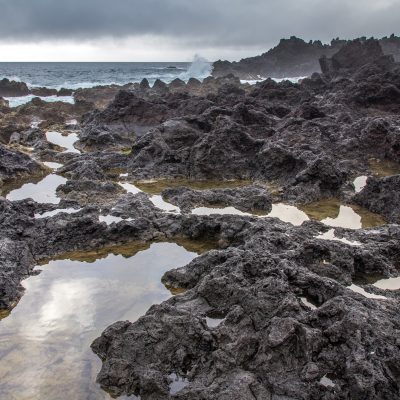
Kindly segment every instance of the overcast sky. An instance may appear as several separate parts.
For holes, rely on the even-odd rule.
[[[280,38],[295,35],[307,40],[314,39],[329,41],[334,37],[351,38],[362,36],[382,36],[400,33],[400,0],[158,0],[0,0],[0,61],[189,61],[196,53],[213,60],[220,58],[233,60],[263,52],[277,44]]]

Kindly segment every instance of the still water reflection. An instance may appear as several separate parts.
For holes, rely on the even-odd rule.
[[[160,281],[162,274],[169,269],[185,265],[198,255],[172,243],[156,243],[151,245],[135,245],[131,247],[114,250],[114,254],[95,252],[80,254],[71,254],[70,259],[50,261],[47,265],[39,267],[42,271],[39,275],[31,277],[23,282],[26,291],[20,302],[10,315],[0,322],[0,399],[36,400],[81,399],[110,399],[96,384],[94,379],[100,368],[100,362],[90,349],[90,344],[110,324],[119,320],[129,320],[134,321],[144,314],[152,304],[163,302],[171,295]]]

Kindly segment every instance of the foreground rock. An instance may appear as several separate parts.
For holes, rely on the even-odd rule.
[[[363,241],[363,249],[313,239],[312,235],[318,227],[306,226],[291,229],[283,223],[259,221],[253,224],[245,221],[241,233],[236,232],[235,237],[246,243],[236,248],[210,252],[196,259],[186,267],[167,273],[162,279],[168,286],[186,288],[187,292],[160,305],[153,306],[144,317],[135,322],[117,322],[106,330],[91,346],[104,362],[98,379],[102,387],[116,396],[125,393],[139,395],[143,399],[229,399],[308,398],[343,399],[356,396],[367,399],[382,398],[398,398],[397,374],[399,351],[396,340],[400,321],[397,311],[398,301],[388,293],[388,300],[370,300],[346,288],[355,274],[367,272],[363,263],[370,257],[381,262],[376,266],[381,272],[395,269],[396,252],[395,247],[399,239],[399,231],[380,231],[389,241],[385,246],[386,257],[379,249],[381,236],[359,234],[359,239]],[[171,388],[171,376],[176,374],[185,382],[182,389],[176,393]],[[301,297],[307,298],[315,304],[315,309],[303,303]],[[369,261],[367,269],[374,268]]]
[[[32,178],[44,175],[49,172],[44,166],[35,161],[28,155],[19,151],[11,150],[0,144],[0,189],[3,184],[18,181],[30,177]]]

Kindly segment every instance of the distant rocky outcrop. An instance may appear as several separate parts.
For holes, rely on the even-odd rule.
[[[58,92],[57,89],[55,89],[44,87],[37,87],[31,89],[31,94],[41,97],[53,96],[57,96]]]
[[[242,79],[257,79],[269,77],[276,78],[309,76],[314,72],[320,72],[320,66],[318,61],[322,56],[331,57],[341,49],[349,41],[337,39],[332,40],[330,44],[323,44],[319,40],[307,42],[299,38],[293,36],[288,39],[282,39],[278,45],[262,55],[243,59],[238,62],[218,61],[213,64],[213,76],[222,76],[231,73]],[[393,54],[396,60],[400,60],[400,37],[392,36],[379,39],[384,54]],[[363,42],[370,40],[362,36],[358,41]]]
[[[30,91],[28,87],[25,82],[10,81],[9,79],[5,78],[1,80],[0,81],[0,96],[5,97],[13,97],[24,96],[30,94]]]
[[[385,56],[378,40],[374,39],[369,39],[365,41],[358,39],[345,44],[337,53],[335,53],[330,59],[325,56],[321,57],[320,62],[322,73],[329,76],[333,76],[338,74],[343,75],[349,72],[353,72],[365,65],[378,60]]]
[[[29,88],[25,82],[21,82],[10,80],[6,78],[0,80],[0,97],[19,97],[23,96],[32,95],[40,97],[57,96],[70,96],[73,94],[73,90],[71,89],[62,88],[59,90],[53,88],[43,87],[37,87]],[[1,101],[0,104],[1,107]]]

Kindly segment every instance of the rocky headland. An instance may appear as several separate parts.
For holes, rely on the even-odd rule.
[[[193,241],[214,247],[183,267],[166,272],[161,280],[176,296],[152,307],[137,321],[118,321],[106,329],[91,345],[103,364],[96,381],[112,396],[135,395],[143,400],[182,399],[257,399],[261,400],[322,399],[400,399],[399,288],[387,291],[375,285],[376,280],[399,277],[400,259],[400,212],[399,191],[400,157],[400,65],[383,47],[382,40],[336,41],[327,53],[314,51],[323,71],[295,83],[268,79],[254,85],[242,84],[237,76],[230,75],[197,80],[132,84],[123,88],[114,86],[75,91],[75,104],[35,100],[13,109],[0,99],[0,262],[0,309],[3,317],[14,308],[25,293],[21,281],[38,272],[33,268],[42,262],[80,251],[92,251],[133,242]],[[49,201],[10,196],[24,183],[40,184],[48,178],[56,181]],[[364,210],[355,226],[334,224],[343,210]],[[285,222],[286,210],[294,210],[304,218],[299,222]],[[238,212],[225,215],[206,210],[232,207]],[[181,381],[180,391],[171,391],[172,375]],[[313,49],[326,47],[315,42],[308,45]],[[284,206],[283,215],[275,212]],[[203,213],[192,212],[201,206]],[[386,40],[397,44],[395,37]]]
[[[212,73],[214,77],[223,76],[231,73],[245,80],[262,79],[268,77],[275,78],[304,77],[310,75],[314,72],[321,72],[319,61],[322,56],[330,57],[351,41],[343,40],[337,38],[333,40],[328,44],[323,44],[320,40],[307,42],[302,39],[293,36],[288,39],[282,39],[278,45],[262,55],[243,59],[237,62],[232,62],[219,60],[214,63]],[[378,40],[382,49],[385,54],[393,55],[397,61],[400,61],[400,38],[393,34],[389,37],[384,37]],[[362,41],[368,41],[366,37],[359,39]]]

